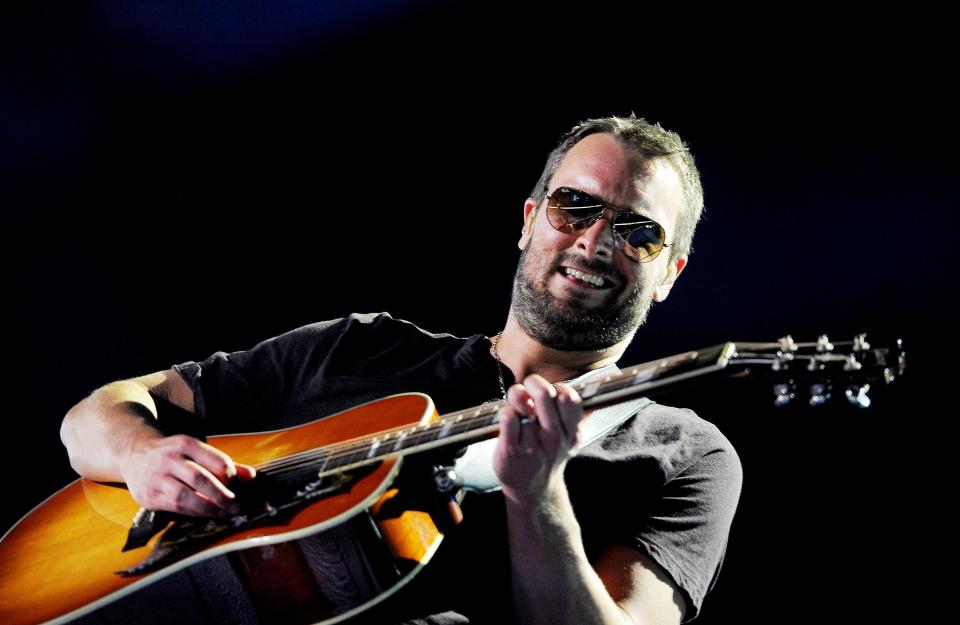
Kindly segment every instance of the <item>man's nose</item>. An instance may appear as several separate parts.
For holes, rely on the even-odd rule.
[[[613,226],[613,220],[617,214],[608,208],[592,225],[582,232],[577,241],[576,246],[584,251],[588,258],[595,257],[611,258],[615,245]]]

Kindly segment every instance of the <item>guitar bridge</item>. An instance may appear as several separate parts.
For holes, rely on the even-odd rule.
[[[162,534],[147,557],[132,567],[115,572],[122,576],[132,576],[145,573],[193,554],[217,540],[242,529],[266,523],[277,523],[285,515],[290,515],[314,500],[346,490],[354,481],[373,470],[375,465],[344,473],[331,474],[305,483],[291,484],[267,477],[259,477],[239,488],[238,499],[243,508],[240,513],[224,518],[199,518],[141,509],[137,514],[129,531],[124,551],[143,546],[158,533]]]

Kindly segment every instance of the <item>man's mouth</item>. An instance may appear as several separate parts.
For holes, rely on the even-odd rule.
[[[569,267],[561,267],[559,271],[567,280],[579,285],[584,286],[603,289],[613,287],[612,281],[601,276],[577,269]]]

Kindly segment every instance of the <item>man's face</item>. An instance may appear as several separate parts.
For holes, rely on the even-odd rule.
[[[652,302],[664,300],[686,262],[685,256],[670,262],[669,249],[664,249],[652,262],[638,263],[627,257],[623,250],[624,242],[613,234],[610,222],[603,218],[587,229],[568,234],[556,230],[548,221],[544,202],[538,207],[529,199],[525,205],[525,226],[519,245],[522,251],[514,284],[512,311],[519,324],[531,337],[552,348],[564,350],[602,350],[629,339],[645,318]],[[551,180],[548,193],[562,186],[576,188],[612,205],[634,211],[659,223],[664,227],[668,245],[674,241],[677,221],[682,208],[682,188],[678,174],[667,162],[660,160],[643,163],[641,177],[635,174],[641,161],[610,134],[593,134],[582,139],[566,155]],[[585,281],[573,273],[590,274]],[[596,277],[603,278],[598,286]]]

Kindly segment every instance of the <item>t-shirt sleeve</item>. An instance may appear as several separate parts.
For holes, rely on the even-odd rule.
[[[723,444],[710,448],[665,483],[661,495],[644,521],[644,527],[633,537],[633,546],[653,559],[669,574],[684,594],[687,605],[684,620],[689,621],[697,616],[705,596],[715,583],[725,552],[730,529],[742,486],[742,467],[734,448],[718,431],[713,430]]]
[[[229,353],[218,351],[201,362],[189,361],[172,366],[193,389],[195,413],[202,418],[209,433],[236,432],[244,428],[254,429],[271,422],[302,394],[316,392],[315,384],[322,377],[326,355],[334,348],[346,325],[369,323],[368,315],[353,315],[346,318],[307,325],[262,342],[250,349]]]
[[[307,325],[262,342],[250,349],[231,353],[218,352],[201,362],[189,361],[173,366],[194,391],[194,410],[207,434],[261,431],[296,426],[393,394],[413,391],[437,394],[444,403],[457,408],[473,404],[478,394],[485,398],[490,395],[487,385],[475,383],[476,370],[471,359],[460,357],[466,341],[450,335],[436,335],[425,332],[409,322],[394,319],[387,313],[351,314],[341,319]]]

